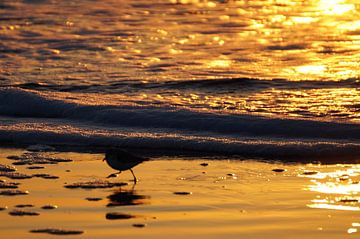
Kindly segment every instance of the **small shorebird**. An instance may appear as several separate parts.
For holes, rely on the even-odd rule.
[[[116,170],[120,170],[118,171],[120,172],[111,174],[106,178],[115,177],[123,171],[128,170],[130,170],[134,178],[134,179],[135,184],[137,181],[136,177],[132,169],[132,168],[141,163],[148,160],[147,158],[141,157],[120,149],[113,149],[106,152],[103,161],[106,161],[108,165],[112,168]]]

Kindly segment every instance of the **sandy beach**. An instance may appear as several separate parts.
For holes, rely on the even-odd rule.
[[[133,175],[128,171],[124,172],[116,178],[106,179],[106,176],[115,172],[102,161],[103,154],[74,153],[70,152],[50,152],[44,153],[34,152],[30,154],[74,160],[55,164],[36,164],[44,169],[28,169],[29,165],[16,165],[17,172],[32,175],[47,174],[59,178],[48,178],[34,177],[27,179],[12,179],[2,176],[7,182],[17,182],[19,190],[28,191],[28,195],[0,196],[0,206],[8,208],[0,212],[2,235],[7,238],[56,238],[60,236],[43,233],[33,233],[29,231],[49,228],[81,231],[80,235],[70,235],[69,238],[159,238],[185,238],[272,238],[357,238],[359,204],[357,194],[360,189],[358,183],[360,167],[356,165],[342,165],[284,164],[277,162],[263,162],[252,160],[242,160],[217,157],[203,158],[157,157],[134,168],[135,175],[140,179],[135,185],[131,180]],[[83,189],[64,187],[78,183],[105,181],[116,183],[126,183],[127,185],[108,188]],[[20,149],[1,149],[0,163],[7,166],[15,162],[7,156],[19,156],[27,151]],[[13,216],[8,213],[16,210],[39,213],[35,216]],[[53,209],[42,209],[46,205],[58,206]]]

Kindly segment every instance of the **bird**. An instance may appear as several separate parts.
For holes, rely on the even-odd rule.
[[[132,168],[145,161],[148,161],[149,159],[144,157],[138,156],[121,149],[111,149],[106,152],[103,161],[106,161],[109,166],[114,169],[119,171],[119,172],[111,174],[106,178],[115,177],[123,171],[130,170],[134,178],[134,184],[138,181],[132,169]]]

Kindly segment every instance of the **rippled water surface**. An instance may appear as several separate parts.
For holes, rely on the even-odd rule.
[[[61,1],[53,0],[29,1],[1,1],[1,52],[2,58],[7,67],[2,74],[19,81],[42,80],[49,81],[49,76],[56,75],[53,80],[96,82],[100,79],[109,82],[123,79],[160,80],[229,77],[285,78],[294,80],[317,79],[341,79],[358,76],[357,72],[359,52],[359,3],[353,0],[273,1],[137,1]],[[25,73],[27,79],[22,79]]]
[[[152,102],[165,102],[186,107],[227,110],[234,112],[255,112],[307,117],[326,117],[359,120],[359,83],[358,76],[360,40],[359,2],[354,0],[270,1],[201,1],[197,0],[117,1],[111,0],[101,1],[79,0],[69,1],[47,0],[27,0],[21,1],[5,0],[0,5],[0,77],[2,85],[18,85],[29,88],[52,90],[104,93],[118,93]],[[209,79],[227,79],[214,85],[206,84]],[[341,81],[337,83],[321,85],[317,81]],[[277,82],[264,81],[276,78],[284,78]],[[185,82],[178,85],[170,84],[175,80]],[[297,84],[288,81],[305,81],[308,83]],[[196,84],[188,84],[194,80],[201,80]]]

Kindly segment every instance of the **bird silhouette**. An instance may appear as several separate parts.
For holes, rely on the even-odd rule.
[[[136,183],[138,181],[132,169],[132,168],[141,163],[150,159],[146,158],[132,154],[124,150],[120,149],[111,149],[106,152],[103,161],[106,161],[109,166],[114,169],[119,171],[119,172],[111,174],[106,178],[115,177],[123,171],[130,170],[134,178],[134,182]]]

